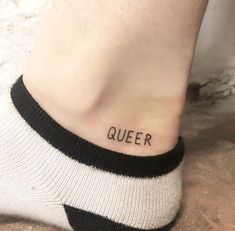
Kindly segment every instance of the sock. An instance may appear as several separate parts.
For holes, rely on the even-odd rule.
[[[64,228],[76,231],[146,231],[168,230],[180,207],[182,183],[181,175],[184,147],[182,137],[175,148],[164,154],[144,157],[132,156],[105,149],[89,142],[73,134],[61,126],[48,115],[32,97],[25,87],[21,76],[10,90],[5,92],[0,99],[0,214],[19,216],[52,224]]]

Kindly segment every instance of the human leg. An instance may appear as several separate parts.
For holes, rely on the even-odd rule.
[[[134,5],[132,1],[112,1],[112,5],[104,1],[68,1],[57,1],[48,20],[46,27],[30,59],[24,75],[11,89],[11,98],[6,94],[0,103],[2,107],[0,129],[0,213],[18,214],[53,223],[68,228],[68,220],[74,230],[145,230],[158,230],[167,226],[174,218],[180,206],[181,190],[181,172],[183,153],[182,139],[178,140],[180,118],[183,108],[186,85],[198,31],[207,2],[190,0],[178,5],[173,1],[142,1]]]
[[[78,135],[103,147],[133,155],[155,155],[171,149],[176,143],[178,138],[180,118],[183,110],[187,82],[198,32],[207,3],[207,0],[176,2],[172,0],[162,1],[113,1],[109,3],[105,1],[79,1],[57,1],[38,44],[33,52],[25,72],[24,81],[27,87],[38,102],[52,117],[69,130]],[[131,130],[144,133],[141,137],[141,145],[136,145],[133,138],[131,144],[126,142],[119,142],[107,139],[108,131],[113,126],[125,130]],[[151,145],[143,145],[147,133],[151,135]]]

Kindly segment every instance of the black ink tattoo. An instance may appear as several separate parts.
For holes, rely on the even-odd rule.
[[[144,145],[151,146],[152,135],[147,133],[147,134],[142,133],[144,132],[136,132],[132,130],[122,129],[116,128],[115,126],[111,126],[109,130],[107,136],[109,140],[112,140],[120,142],[132,143],[138,145]]]
[[[108,135],[108,139],[109,139],[112,140],[110,139],[115,140],[116,127],[115,129],[115,127],[111,127],[109,130]]]
[[[118,130],[117,140],[121,142],[122,141],[124,140],[126,133],[126,129],[124,130],[122,136],[121,135],[121,129]]]
[[[147,142],[149,145],[150,147],[151,145],[150,141],[152,137],[150,134],[146,134],[144,145],[146,145]]]
[[[126,143],[132,143],[131,139],[132,139],[131,133],[135,133],[133,132],[135,131],[129,130],[127,134],[126,141]]]
[[[144,135],[143,134],[142,132],[138,132],[136,133],[135,144],[140,145],[142,144],[137,141],[142,139],[141,138],[140,135]]]

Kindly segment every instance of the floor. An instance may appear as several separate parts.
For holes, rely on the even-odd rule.
[[[184,194],[182,208],[176,224],[171,231],[231,231],[235,230],[235,170],[234,166],[235,162],[235,119],[234,112],[231,108],[231,105],[235,105],[235,97],[230,98],[217,100],[203,100],[188,102],[185,111],[183,120],[182,133],[185,138],[187,151],[185,160],[184,177]],[[41,224],[32,223],[14,218],[2,218],[2,224],[0,224],[0,231],[61,231],[59,229]]]

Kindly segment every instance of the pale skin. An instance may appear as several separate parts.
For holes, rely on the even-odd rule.
[[[138,155],[145,156],[161,154],[173,148],[178,141],[180,121],[183,110],[188,79],[199,29],[209,0],[114,0],[110,1],[104,0],[56,0],[43,30],[31,54],[25,69],[23,80],[28,90],[41,106],[48,114],[65,128],[79,136],[102,147],[131,155]],[[107,138],[110,127],[121,129],[119,133],[119,141]],[[125,139],[121,137],[126,129]]]

